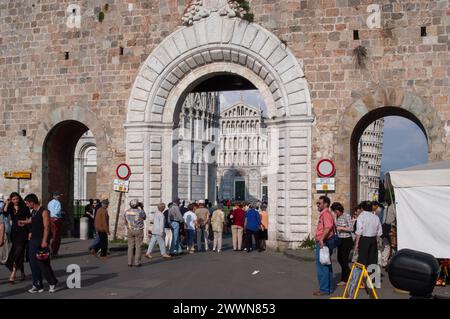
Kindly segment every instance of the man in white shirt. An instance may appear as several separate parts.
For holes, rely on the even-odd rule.
[[[373,264],[377,264],[378,258],[378,252],[377,237],[380,237],[382,234],[382,228],[379,217],[372,213],[372,206],[370,201],[365,201],[361,203],[363,211],[358,217],[356,233],[356,239],[355,248],[358,252],[358,262],[366,266],[366,267]]]
[[[184,218],[184,222],[186,235],[187,246],[187,250],[190,254],[194,253],[194,240],[196,228],[199,226],[197,215],[193,212],[194,208],[194,204],[189,204],[188,207],[188,212],[185,213],[183,217]]]
[[[153,220],[153,227],[149,233],[151,236],[149,243],[147,252],[145,255],[146,258],[152,258],[151,254],[156,242],[158,243],[162,258],[171,258],[171,256],[166,253],[166,248],[164,239],[165,233],[164,229],[165,225],[165,217],[163,213],[166,207],[165,203],[160,203],[158,206],[158,211],[154,213]]]
[[[47,208],[50,213],[51,231],[52,236],[51,241],[51,251],[53,257],[57,257],[60,246],[63,230],[63,215],[61,203],[60,198],[63,194],[57,191],[53,193],[53,198],[48,204]]]

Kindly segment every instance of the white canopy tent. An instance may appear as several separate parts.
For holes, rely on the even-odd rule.
[[[437,258],[450,258],[450,161],[432,163],[399,170],[387,172],[385,178],[385,184],[393,186],[395,198],[397,217],[397,230],[398,250],[408,248],[428,253]]]

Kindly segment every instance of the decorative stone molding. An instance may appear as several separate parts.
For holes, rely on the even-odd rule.
[[[240,19],[232,19],[216,16],[212,16],[207,19],[198,22],[191,27],[182,27],[167,37],[152,53],[146,60],[139,71],[134,84],[128,106],[127,123],[148,122],[162,122],[168,96],[172,90],[177,88],[180,82],[191,74],[194,69],[221,63],[232,66],[242,66],[246,71],[242,75],[247,78],[254,77],[261,79],[273,100],[272,105],[268,105],[268,118],[296,115],[302,115],[311,116],[312,112],[308,86],[299,63],[289,48],[285,47],[276,36],[260,26]]]
[[[199,83],[216,75],[231,74],[242,76],[249,81],[259,90],[266,105],[270,126],[268,134],[270,163],[267,168],[268,193],[273,195],[269,198],[270,230],[268,246],[275,248],[282,246],[294,248],[311,232],[311,128],[313,121],[312,108],[308,86],[299,62],[290,50],[275,35],[258,25],[242,20],[212,14],[188,27],[181,27],[169,36],[154,50],[141,67],[132,88],[128,105],[126,131],[127,161],[133,160],[137,165],[131,165],[132,171],[137,170],[144,173],[130,187],[128,198],[144,198],[145,208],[152,210],[158,202],[171,200],[173,179],[172,149],[174,121],[188,92]]]
[[[182,19],[183,24],[188,26],[192,25],[196,22],[209,17],[214,13],[220,16],[225,16],[229,18],[239,17],[242,18],[247,13],[240,5],[237,1],[223,0],[193,0],[189,6],[188,6]]]

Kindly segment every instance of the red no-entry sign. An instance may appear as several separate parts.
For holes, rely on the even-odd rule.
[[[327,178],[333,176],[335,173],[335,166],[333,162],[331,160],[327,159],[323,159],[318,162],[316,169],[320,177]]]
[[[116,174],[119,179],[126,180],[130,177],[131,173],[131,169],[130,168],[127,164],[123,163],[122,163],[118,165],[116,169]]]

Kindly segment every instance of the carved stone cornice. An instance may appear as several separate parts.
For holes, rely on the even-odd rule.
[[[243,17],[247,13],[240,5],[237,1],[231,0],[192,0],[186,9],[185,13],[181,19],[183,24],[187,26],[192,25],[196,22],[207,18],[213,14],[217,14],[220,16],[226,16],[230,18],[239,17]]]

